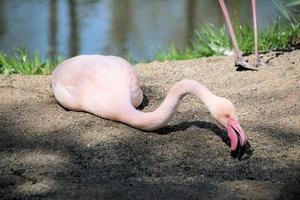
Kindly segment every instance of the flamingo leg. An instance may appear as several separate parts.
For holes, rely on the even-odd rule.
[[[238,46],[236,38],[234,32],[232,24],[229,16],[228,11],[225,4],[224,0],[219,0],[219,3],[223,13],[228,29],[229,34],[232,42],[233,44],[234,49],[236,58],[235,61],[235,65],[238,66],[248,69],[255,70],[257,70],[258,69],[247,62],[245,60],[242,56],[241,52]],[[255,11],[256,13],[256,8]],[[255,1],[254,3],[256,3]]]
[[[254,34],[255,50],[255,64],[254,62],[255,67],[258,67],[262,65],[265,65],[265,63],[260,60],[259,52],[258,41],[258,34],[257,23],[256,6],[256,0],[252,0],[252,8],[253,20]]]

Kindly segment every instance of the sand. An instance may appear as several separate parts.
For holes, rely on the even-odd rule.
[[[143,112],[154,110],[163,100],[168,90],[173,83],[184,78],[198,80],[208,87],[213,93],[231,100],[237,109],[242,127],[248,136],[252,151],[248,158],[241,161],[231,158],[228,138],[225,130],[211,117],[201,101],[192,96],[185,97],[168,126],[154,132],[146,132],[138,130],[121,123],[103,119],[87,113],[67,111],[56,103],[49,85],[50,76],[0,75],[0,199],[181,199],[300,199],[300,50],[289,52],[274,52],[263,55],[263,60],[268,61],[268,66],[258,71],[236,71],[233,57],[215,57],[183,61],[153,62],[134,66],[138,72],[145,97],[142,108]]]

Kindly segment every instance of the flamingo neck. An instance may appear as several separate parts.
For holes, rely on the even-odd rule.
[[[176,83],[172,86],[163,102],[155,111],[151,112],[147,112],[147,113],[136,110],[133,106],[126,111],[123,112],[120,116],[119,121],[123,122],[133,127],[144,130],[149,130],[147,131],[154,130],[160,128],[168,123],[172,117],[173,114],[175,113],[178,106],[183,97],[190,93],[196,96],[202,100],[207,107],[209,101],[216,96],[214,95],[206,88],[200,83],[196,81],[192,80],[183,80]]]

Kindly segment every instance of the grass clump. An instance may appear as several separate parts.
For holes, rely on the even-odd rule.
[[[190,59],[194,58],[194,56],[191,48],[186,48],[185,50],[181,51],[176,48],[174,44],[172,44],[168,49],[161,51],[158,52],[155,56],[155,60],[163,61],[164,60],[183,60]]]
[[[232,55],[233,51],[232,44],[225,28],[226,27],[217,28],[210,24],[205,24],[201,30],[195,32],[195,37],[192,42],[191,46],[183,50],[179,50],[172,44],[167,50],[158,52],[155,57],[155,59],[160,61],[169,60],[183,60],[190,59],[213,56],[214,55]],[[0,74],[22,74],[27,75],[42,74],[46,75],[51,73],[57,65],[58,63],[62,61],[62,58],[56,58],[54,61],[47,59],[43,61],[38,53],[36,53],[31,57],[25,49],[17,49],[13,55],[9,56],[3,52],[0,51]],[[259,50],[265,52],[273,50],[286,50],[291,48],[292,46],[300,44],[300,27],[299,23],[289,23],[286,25],[276,23],[265,31],[259,34]],[[253,53],[254,41],[252,27],[250,26],[242,26],[238,26],[236,31],[237,35],[238,44],[243,53]]]
[[[205,24],[200,31],[195,31],[195,38],[193,39],[191,47],[189,47],[181,51],[177,49],[173,44],[165,51],[161,51],[156,54],[155,59],[160,61],[167,60],[180,60],[207,57],[215,55],[233,55],[233,49],[232,44],[225,28],[226,27],[217,28],[210,24]],[[298,39],[299,41],[300,33],[300,25],[291,23],[287,25],[283,25],[276,23],[264,32],[259,33],[259,49],[264,52],[274,50],[285,50],[291,48]],[[253,31],[251,26],[244,26],[240,25],[236,31],[237,35],[238,44],[242,52],[247,53],[252,53],[254,50],[254,42]]]
[[[39,55],[40,54],[36,53],[31,58],[28,53],[27,50],[23,49],[17,49],[14,54],[13,56],[9,56],[3,52],[0,52],[0,73],[3,74],[16,74],[33,75],[42,74],[46,75],[51,73],[54,69],[61,59],[59,58],[51,62],[48,58],[44,61],[43,62]]]

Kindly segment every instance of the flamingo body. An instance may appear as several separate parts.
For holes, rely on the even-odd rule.
[[[190,93],[195,95],[204,102],[213,117],[227,129],[229,137],[231,141],[231,150],[234,151],[246,145],[247,139],[237,120],[237,115],[233,104],[227,99],[212,94],[207,88],[197,81],[191,80],[183,80],[176,83],[172,86],[162,104],[156,110],[146,113],[136,110],[136,107],[140,105],[143,98],[143,94],[138,82],[138,76],[130,64],[125,60],[119,57],[113,56],[89,55],[82,55],[68,59],[57,66],[52,75],[51,84],[56,100],[64,107],[70,110],[88,112],[96,115],[100,117],[125,123],[133,127],[144,130],[154,130],[162,127],[168,123],[183,97]]]
[[[52,86],[55,97],[62,106],[70,110],[81,111],[86,111],[107,119],[117,120],[117,116],[120,111],[126,107],[131,106],[136,107],[140,105],[143,98],[143,94],[138,83],[138,78],[136,73],[128,62],[120,57],[95,55],[82,55],[67,60],[60,64],[53,73],[52,78]]]

